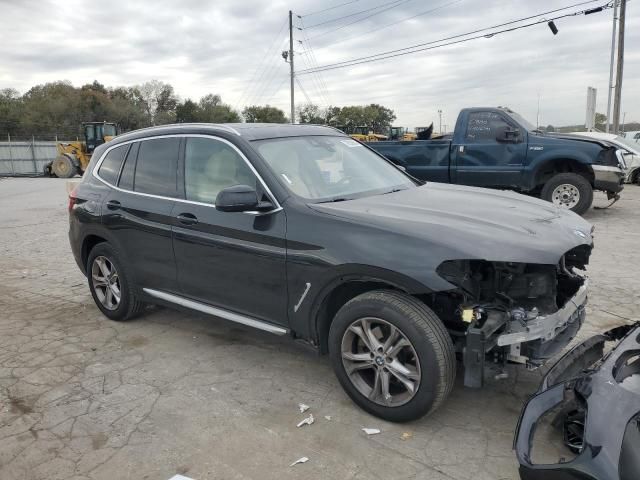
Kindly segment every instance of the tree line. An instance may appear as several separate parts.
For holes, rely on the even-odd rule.
[[[207,122],[213,123],[242,122],[286,123],[290,120],[281,109],[268,105],[250,105],[239,111],[223,101],[219,94],[208,94],[196,101],[188,98],[181,101],[171,84],[153,80],[142,84],[129,87],[107,87],[97,81],[76,88],[69,81],[60,81],[34,86],[22,95],[14,89],[0,89],[0,142],[9,136],[16,139],[27,138],[52,139],[56,137],[69,139],[80,135],[81,122],[96,121],[116,122],[123,132],[145,127],[170,123]],[[393,110],[377,104],[321,108],[313,103],[296,107],[296,122],[332,125],[350,133],[358,126],[366,126],[377,133],[384,133],[396,118]]]

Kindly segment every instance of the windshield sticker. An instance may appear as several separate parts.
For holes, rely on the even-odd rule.
[[[361,145],[356,141],[352,139],[347,139],[345,140],[340,140],[342,141],[340,142],[349,147],[356,147]]]
[[[291,185],[294,183],[285,175],[287,174],[282,173],[281,176]]]

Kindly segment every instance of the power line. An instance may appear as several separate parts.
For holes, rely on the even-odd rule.
[[[359,34],[354,35],[350,37],[342,38],[336,41],[324,45],[320,47],[321,49],[333,45],[345,42],[345,41],[364,36],[369,34],[389,27],[418,17],[441,9],[461,2],[464,0],[453,0],[453,1],[439,6],[422,12],[400,20],[387,24]]]
[[[409,0],[392,0],[392,1],[378,5],[378,6],[373,7],[350,14],[339,17],[322,22],[311,25],[305,28],[312,29],[326,24],[331,23],[355,16],[385,7],[389,6],[388,5],[404,3]],[[394,5],[392,6],[398,6]]]
[[[411,46],[367,56],[327,65],[321,66],[316,69],[310,69],[299,71],[299,75],[329,70],[387,59],[442,47],[461,43],[480,38],[489,38],[499,34],[513,31],[524,28],[571,16],[575,16],[589,12],[591,10],[584,10],[570,13],[551,18],[545,18],[541,20],[527,24],[489,33],[454,41],[443,43],[457,38],[464,37],[478,33],[527,20],[588,3],[592,3],[598,0],[590,0],[570,6],[507,22],[497,25],[477,30]],[[600,7],[603,9],[612,7],[610,2]],[[437,45],[426,47],[428,45],[432,45],[438,43],[442,43],[441,45]]]
[[[297,77],[296,76],[295,80],[298,85],[302,91],[308,103],[311,104],[313,103],[310,98],[303,86]]]
[[[347,5],[358,2],[360,0],[353,0],[343,3],[330,7],[317,11],[302,15],[299,16],[301,17],[306,17],[322,13]]]
[[[265,69],[269,58],[273,55],[272,51],[274,47],[277,43],[277,41],[287,23],[286,19],[282,24],[276,35],[256,68],[253,73],[245,88],[236,105],[236,110],[240,107],[245,98],[255,86],[255,80],[259,71],[264,65]]]
[[[304,21],[300,17],[300,23],[303,27],[301,30],[304,40],[306,44],[305,52],[308,51],[308,56],[311,62],[313,67],[318,68],[317,60],[311,44],[304,28]],[[316,81],[320,86],[321,94],[324,98],[324,101],[327,106],[330,102],[330,95],[326,83],[325,83],[322,75],[318,72]]]

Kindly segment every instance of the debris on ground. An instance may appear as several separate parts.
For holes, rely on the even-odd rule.
[[[310,408],[308,405],[301,403],[299,403],[299,407],[300,413],[303,413]]]
[[[329,421],[331,421],[332,417],[328,415],[325,415],[324,418]]]
[[[309,459],[308,457],[302,457],[300,458],[288,466],[290,466],[290,467],[294,466],[298,464],[306,463]]]
[[[312,414],[310,414],[309,417],[306,418],[301,421],[297,424],[297,427],[300,427],[306,425],[310,425],[314,423],[314,418]]]
[[[407,440],[411,438],[412,438],[413,434],[412,432],[403,432],[401,436],[401,440]]]
[[[363,431],[368,435],[373,435],[381,433],[381,430],[373,428],[362,428]]]

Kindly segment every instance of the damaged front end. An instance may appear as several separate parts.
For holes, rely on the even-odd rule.
[[[452,260],[443,262],[438,268],[438,275],[459,288],[446,299],[450,305],[436,305],[436,310],[456,312],[447,319],[451,330],[458,333],[457,340],[458,349],[462,354],[465,368],[464,385],[470,387],[481,387],[484,380],[485,364],[487,360],[499,365],[509,361],[526,364],[528,368],[537,368],[559,352],[574,338],[584,321],[587,298],[588,280],[583,272],[588,262],[592,246],[584,244],[570,250],[563,255],[557,265],[535,264],[508,262],[493,262],[482,260]]]
[[[636,480],[640,478],[640,321],[633,325],[622,326],[588,339],[575,347],[560,359],[547,373],[538,391],[524,407],[516,429],[514,447],[520,466],[521,480],[540,480],[544,479],[567,480]],[[556,463],[534,461],[534,447],[536,438],[545,426],[543,419],[549,416],[555,417],[552,422],[554,429],[562,434],[564,445],[573,458],[569,460],[564,456]]]

